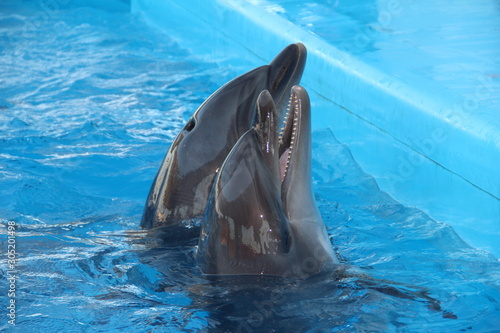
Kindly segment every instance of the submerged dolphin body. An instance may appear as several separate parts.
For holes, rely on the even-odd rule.
[[[255,125],[239,139],[224,162],[216,178],[208,204],[202,227],[197,254],[198,265],[206,275],[271,275],[297,277],[306,277],[317,273],[338,263],[313,196],[311,179],[311,147],[310,104],[308,94],[302,87],[295,86],[291,89],[290,110],[280,136],[278,132],[276,109],[269,91],[263,91],[258,98],[258,113]]]
[[[144,229],[171,225],[203,214],[217,172],[231,149],[241,136],[252,126],[255,116],[255,105],[258,95],[264,90],[269,90],[279,109],[286,110],[286,100],[284,96],[294,84],[298,84],[303,72],[306,56],[306,49],[301,43],[287,46],[270,64],[255,69],[234,79],[219,89],[206,100],[194,114],[172,143],[152,184],[146,203],[140,225]]]

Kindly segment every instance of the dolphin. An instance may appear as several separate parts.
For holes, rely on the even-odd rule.
[[[310,103],[306,90],[299,86],[292,86],[291,91],[289,111],[280,135],[278,131],[278,118],[272,95],[265,90],[258,97],[256,123],[237,142],[225,160],[215,180],[203,221],[196,257],[197,264],[205,275],[266,275],[303,278],[319,273],[339,263],[334,253],[323,221],[316,204],[312,189]]]
[[[299,83],[304,69],[306,57],[306,49],[303,44],[298,43],[289,45],[273,59],[269,65],[261,66],[234,79],[223,86],[210,96],[198,109],[173,141],[159,169],[151,187],[144,209],[140,225],[144,230],[162,226],[177,225],[181,222],[203,215],[215,176],[231,149],[241,136],[252,127],[255,115],[257,97],[264,90],[268,90],[279,110],[286,111],[287,95],[292,86]]]

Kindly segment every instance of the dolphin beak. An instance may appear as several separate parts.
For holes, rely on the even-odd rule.
[[[257,100],[257,121],[254,126],[254,130],[258,139],[263,159],[274,179],[279,179],[279,172],[280,168],[278,163],[279,159],[278,150],[279,145],[278,142],[278,123],[276,117],[276,108],[271,94],[266,90],[262,91]]]
[[[290,90],[295,85],[299,84],[304,70],[307,54],[305,46],[299,42],[288,46],[273,59],[269,65],[269,80],[268,85],[270,94],[273,96],[278,113],[281,119],[286,109]]]

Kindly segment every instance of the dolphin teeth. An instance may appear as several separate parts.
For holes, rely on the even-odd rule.
[[[282,181],[285,178],[289,168],[296,138],[300,105],[299,99],[292,93],[290,97],[290,101],[289,103],[290,107],[293,107],[293,114],[291,127],[292,127],[289,144],[284,151],[288,154],[286,157],[286,162],[282,177]],[[287,114],[285,124],[280,135],[280,144],[284,144],[285,139],[284,137],[287,125],[288,125],[288,117],[291,115],[290,108]]]
[[[286,129],[288,123],[288,119],[290,115],[290,112],[292,108],[293,104],[292,100],[292,96],[290,96],[287,107],[286,112],[283,119],[283,125],[281,129],[280,130],[278,140],[279,144],[282,145],[284,144],[284,137]]]

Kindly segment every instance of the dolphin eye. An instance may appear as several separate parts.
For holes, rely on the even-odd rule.
[[[194,129],[194,128],[196,124],[195,120],[194,119],[190,119],[186,125],[185,128],[186,131],[189,132]]]

